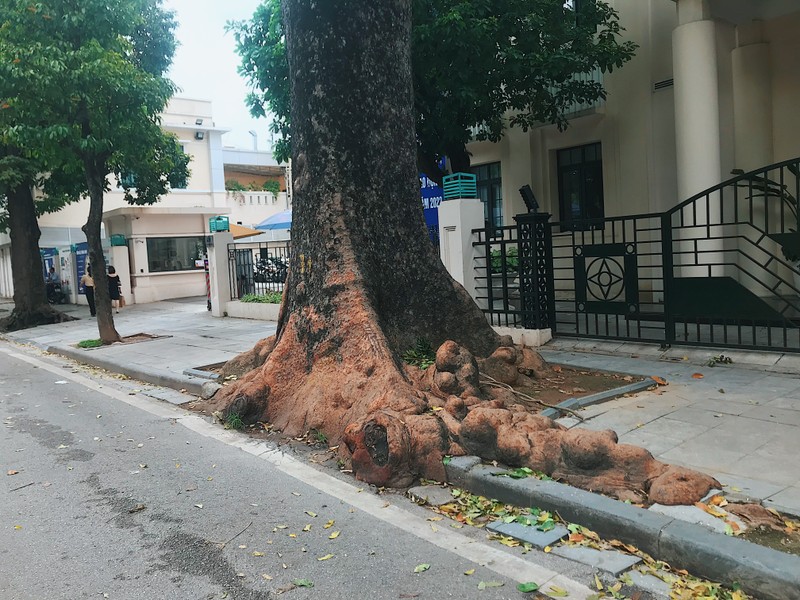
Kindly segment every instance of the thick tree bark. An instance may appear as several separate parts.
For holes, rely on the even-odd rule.
[[[411,0],[390,0],[368,3],[352,0],[287,0],[283,3],[292,90],[294,200],[291,262],[276,335],[234,362],[240,367],[259,366],[219,392],[205,408],[227,415],[236,413],[247,423],[265,420],[292,436],[314,429],[324,432],[360,478],[379,485],[407,485],[419,476],[444,480],[443,455],[471,452],[551,472],[585,487],[641,498],[653,484],[656,499],[670,503],[673,498],[660,492],[671,472],[644,450],[617,444],[613,432],[577,434],[521,407],[511,391],[481,385],[479,369],[510,384],[543,368],[534,351],[512,347],[510,340],[500,340],[465,290],[451,279],[426,237],[417,179],[410,63]],[[430,340],[438,350],[435,364],[425,372],[403,364],[401,357],[420,337]],[[712,478],[686,476],[687,495],[691,497],[712,485]]]
[[[106,171],[99,166],[97,160],[86,159],[84,163],[86,174],[86,178],[90,201],[90,208],[87,221],[82,229],[86,235],[93,278],[95,283],[96,316],[100,338],[104,344],[110,344],[122,340],[115,328],[112,312],[111,300],[109,294],[107,268],[102,248],[101,233],[104,187]]]
[[[21,186],[7,192],[7,208],[9,220],[11,245],[12,279],[14,287],[14,308],[10,316],[0,321],[0,327],[6,330],[14,330],[71,320],[72,318],[52,308],[47,301],[42,269],[41,257],[38,243],[41,233],[38,225],[32,188],[28,186]]]

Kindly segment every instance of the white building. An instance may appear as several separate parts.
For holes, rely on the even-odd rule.
[[[228,130],[215,126],[210,101],[174,97],[162,115],[162,128],[175,134],[192,159],[190,163],[191,176],[185,189],[174,189],[157,204],[150,206],[130,206],[124,201],[123,192],[115,180],[104,198],[103,227],[108,246],[107,259],[120,272],[127,303],[138,303],[206,294],[206,285],[203,259],[210,218],[225,214],[231,222],[251,226],[288,207],[285,192],[246,191],[241,195],[226,192],[225,181],[228,165],[234,173],[246,172],[260,180],[281,176],[282,169],[268,152],[240,151],[223,148],[222,135]],[[74,284],[82,272],[84,259],[81,244],[86,240],[81,228],[88,214],[88,199],[83,199],[55,213],[44,215],[38,220],[42,233],[39,247],[59,249],[58,266],[63,280],[69,285],[73,301],[80,301]],[[6,234],[0,237],[0,297],[10,297],[13,293],[10,264],[10,240]]]

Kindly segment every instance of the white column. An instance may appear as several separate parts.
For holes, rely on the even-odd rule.
[[[715,22],[711,20],[706,0],[678,0],[679,25],[673,32],[673,54],[678,194],[681,201],[721,181],[720,120]]]
[[[234,242],[231,232],[219,232],[207,236],[212,242],[207,244],[211,298],[212,316],[219,317],[225,316],[227,304],[231,299],[228,253],[228,245]]]
[[[110,260],[120,278],[122,293],[126,306],[135,303],[135,300],[131,286],[132,280],[128,246],[112,246],[110,249]]]
[[[773,160],[773,130],[772,97],[769,51],[769,44],[763,42],[761,21],[756,21],[737,27],[737,47],[732,52],[733,87],[735,138],[735,168],[749,171],[771,164]]]
[[[475,274],[475,259],[486,254],[482,248],[472,246],[473,238],[472,230],[485,228],[483,203],[477,197],[468,199],[448,199],[441,203],[438,210],[440,242],[440,256],[443,263],[452,277],[463,286],[473,299],[477,298]]]

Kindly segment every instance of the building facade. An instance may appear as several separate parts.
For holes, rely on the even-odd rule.
[[[475,142],[468,147],[488,221],[494,225],[511,224],[513,216],[526,210],[518,191],[523,185],[530,184],[543,211],[550,212],[557,221],[663,211],[728,178],[735,168],[747,171],[800,156],[800,26],[800,2],[787,0],[609,0],[620,16],[625,38],[640,44],[634,59],[612,74],[590,74],[603,80],[608,96],[605,102],[573,107],[568,130],[561,132],[553,125],[543,125],[525,132],[512,127],[499,143]]]

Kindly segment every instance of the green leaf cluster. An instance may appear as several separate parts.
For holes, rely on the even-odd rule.
[[[406,351],[403,355],[404,362],[418,367],[423,370],[426,369],[435,363],[435,358],[436,354],[432,346],[431,342],[422,338],[416,340],[414,346]]]
[[[188,160],[175,136],[162,131],[159,116],[176,87],[164,75],[176,48],[173,14],[162,9],[160,0],[122,0],[111,3],[99,0],[31,2],[24,0],[4,0],[0,10],[0,143],[16,149],[44,175],[41,182],[53,191],[68,192],[74,198],[79,193],[91,193],[95,184],[106,192],[111,184],[108,175],[136,174],[122,183],[126,200],[132,204],[151,204],[173,187],[183,187],[189,174]],[[87,173],[97,175],[94,182],[88,182]]]
[[[281,303],[282,293],[278,292],[269,292],[262,294],[245,294],[240,298],[240,302],[247,303],[256,303],[279,304]]]
[[[442,176],[436,165],[439,158],[449,156],[455,172],[469,169],[469,158],[465,145],[474,139],[500,141],[507,127],[516,126],[525,130],[536,125],[551,123],[562,129],[567,128],[569,109],[576,103],[590,103],[607,96],[602,84],[586,76],[598,71],[606,73],[622,66],[633,57],[637,44],[620,40],[623,31],[617,12],[604,0],[580,1],[575,9],[562,0],[413,0],[412,56],[418,159],[422,171],[437,180]],[[290,91],[284,31],[281,19],[280,0],[264,0],[249,21],[227,23],[234,34],[241,59],[240,72],[253,87],[247,101],[254,116],[272,115],[271,131],[279,137],[273,152],[279,161],[290,157]]]

